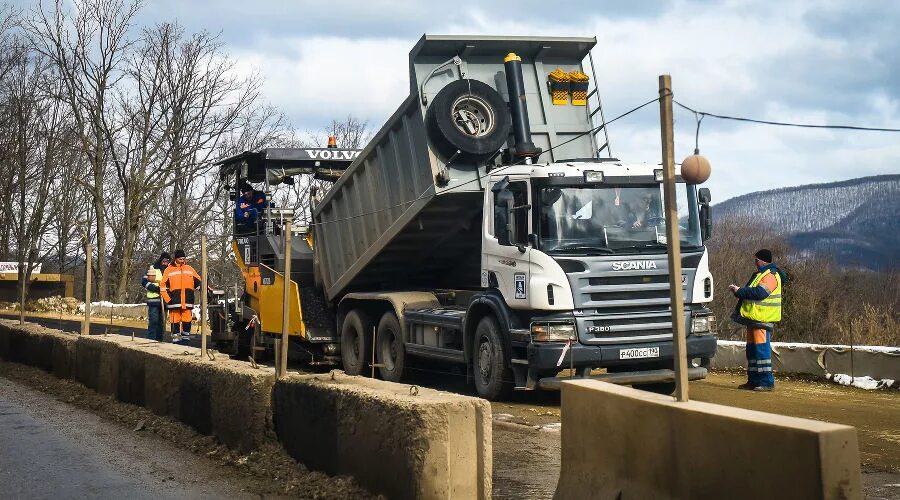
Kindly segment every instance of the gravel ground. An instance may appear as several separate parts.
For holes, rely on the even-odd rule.
[[[778,378],[775,392],[769,393],[753,393],[736,389],[737,385],[745,381],[745,375],[733,373],[711,373],[707,380],[690,383],[690,399],[857,426],[862,466],[864,491],[868,499],[900,499],[900,391],[891,390],[869,391],[796,378]],[[558,424],[561,420],[559,401],[550,395],[535,399],[516,393],[513,401],[493,403],[494,498],[552,498],[559,475],[560,459],[560,435]]]
[[[56,433],[74,442],[87,442],[97,447],[98,456],[124,473],[147,479],[163,497],[171,487],[162,483],[174,482],[178,487],[188,486],[200,496],[229,497],[246,493],[256,497],[280,497],[325,499],[374,498],[348,477],[330,477],[322,473],[309,471],[286,454],[279,444],[271,443],[251,454],[241,454],[229,449],[209,436],[200,435],[191,428],[171,418],[158,416],[143,408],[119,402],[109,396],[101,395],[73,381],[59,379],[32,367],[0,361],[0,399],[22,408],[34,421],[27,424],[53,427]],[[121,485],[116,477],[101,474],[113,485]],[[0,446],[1,464],[10,458]],[[51,469],[50,475],[65,473]]]

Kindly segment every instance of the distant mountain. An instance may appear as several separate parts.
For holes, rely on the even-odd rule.
[[[730,217],[747,217],[765,224],[784,236],[800,255],[829,255],[843,265],[877,270],[900,269],[900,175],[880,175],[830,183],[799,186],[751,193],[727,200],[714,206],[713,212],[715,220],[724,220]]]

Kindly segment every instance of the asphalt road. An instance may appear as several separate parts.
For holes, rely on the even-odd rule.
[[[900,391],[868,391],[838,386],[830,383],[778,378],[776,392],[763,394],[749,393],[735,389],[744,379],[739,375],[713,372],[705,381],[691,383],[691,399],[733,406],[763,410],[786,415],[830,421],[854,426],[858,429],[866,495],[870,498],[900,498]],[[554,491],[559,469],[559,423],[561,419],[558,393],[515,392],[510,401],[493,403],[494,424],[494,496],[498,498],[549,498]],[[456,366],[419,363],[410,367],[406,382],[464,394],[475,395],[463,370]],[[53,318],[29,318],[28,321],[63,330],[76,331],[80,329],[80,322]],[[118,327],[117,333],[143,337],[146,330],[130,327]],[[110,325],[92,324],[92,334],[103,334]],[[192,343],[199,347],[199,338],[194,338]]]
[[[22,499],[59,499],[108,498],[148,499],[259,498],[246,492],[238,480],[222,477],[216,464],[148,433],[131,431],[91,413],[59,401],[41,392],[4,378],[0,377],[0,497]]]

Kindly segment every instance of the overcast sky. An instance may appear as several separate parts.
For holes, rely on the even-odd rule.
[[[900,5],[893,1],[638,1],[432,1],[304,1],[146,0],[139,23],[176,20],[190,30],[217,31],[243,70],[257,69],[265,78],[264,98],[286,112],[298,130],[320,129],[332,119],[355,114],[377,129],[408,93],[408,52],[422,34],[455,34],[597,36],[594,58],[598,66],[598,83],[608,119],[657,95],[657,75],[671,73],[676,99],[700,110],[769,120],[900,128]],[[900,134],[796,129],[736,123],[707,118],[701,127],[700,148],[714,166],[709,184],[715,201],[756,190],[900,172]],[[658,106],[650,106],[608,127],[613,154],[623,160],[659,162]],[[676,162],[693,151],[695,122],[692,114],[676,109]]]

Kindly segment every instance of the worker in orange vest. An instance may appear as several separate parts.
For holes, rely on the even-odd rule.
[[[192,317],[192,310],[194,303],[195,290],[201,286],[201,277],[190,265],[186,264],[185,254],[183,250],[178,249],[174,251],[174,261],[164,270],[160,286],[160,292],[168,310],[173,342],[189,343]],[[181,334],[179,339],[178,332]]]

